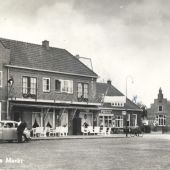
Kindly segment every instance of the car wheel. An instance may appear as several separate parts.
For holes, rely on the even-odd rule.
[[[12,140],[8,140],[8,143],[12,143],[14,141]]]

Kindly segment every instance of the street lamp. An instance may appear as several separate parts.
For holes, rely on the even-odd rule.
[[[127,100],[128,96],[127,98],[128,86],[127,87],[128,84],[128,79],[130,79],[132,84],[133,82],[134,84],[133,77],[130,75],[129,74],[126,78],[126,91],[125,100],[127,104]],[[128,117],[127,113],[127,109],[125,105],[125,112],[124,110],[123,115],[127,116],[125,118],[126,122],[126,138],[128,136],[127,127],[127,119],[128,119],[127,115]]]
[[[128,75],[126,78],[126,99],[127,97],[128,93],[127,95],[128,89],[128,79],[130,79],[132,84],[134,83],[133,78],[131,75]]]

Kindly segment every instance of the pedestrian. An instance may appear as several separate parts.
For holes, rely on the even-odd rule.
[[[26,135],[25,133],[24,135],[24,131],[27,125],[25,121],[24,121],[22,122],[21,122],[17,128],[17,133],[18,143],[22,143],[22,136],[24,136],[25,140],[28,141],[28,139]]]

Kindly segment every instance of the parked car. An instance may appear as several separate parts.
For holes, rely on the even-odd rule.
[[[18,122],[10,120],[2,120],[4,121],[0,121],[0,141],[6,141],[10,142],[17,141],[17,132]],[[30,131],[27,129],[25,129],[24,133],[26,132],[27,139],[28,137],[30,140]],[[25,140],[24,138],[23,141]]]

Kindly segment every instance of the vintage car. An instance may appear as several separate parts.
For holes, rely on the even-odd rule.
[[[10,142],[17,141],[17,132],[18,122],[9,120],[2,120],[4,121],[0,121],[0,141],[6,141]],[[29,130],[26,129],[24,132],[26,132],[26,136],[29,138],[30,138],[30,134]],[[23,141],[25,140],[23,137]]]

